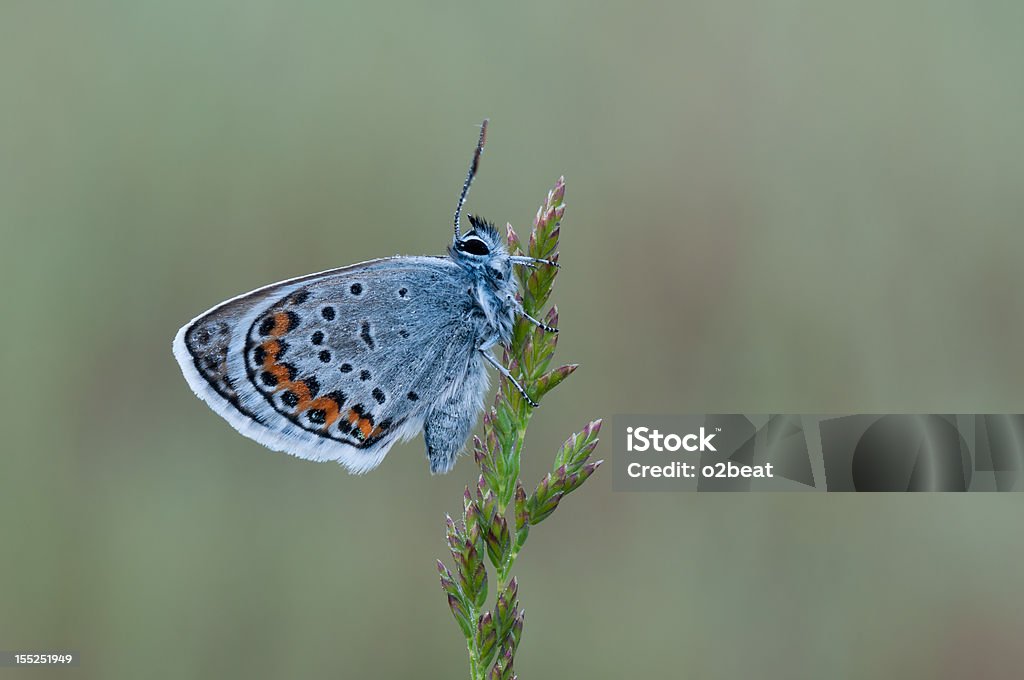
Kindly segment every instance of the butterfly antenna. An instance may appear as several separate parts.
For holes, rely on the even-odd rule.
[[[460,226],[461,213],[477,170],[486,140],[486,133],[489,119],[484,119],[481,125],[480,135],[472,159],[467,175],[454,215],[454,230],[456,239],[461,238]]]

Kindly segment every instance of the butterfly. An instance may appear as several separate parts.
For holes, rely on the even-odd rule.
[[[518,299],[513,266],[558,266],[553,261],[509,254],[492,222],[469,215],[470,230],[462,234],[461,215],[485,145],[488,121],[484,121],[454,215],[454,236],[446,256],[397,256],[368,261],[275,283],[220,303],[180,328],[173,342],[173,352],[187,381],[198,397],[242,434],[270,448],[312,461],[336,461],[355,474],[375,469],[396,442],[409,440],[422,431],[431,473],[450,472],[482,408],[488,385],[488,365],[505,377],[533,407],[537,406],[517,381],[490,351],[497,346],[509,347],[516,318],[521,317],[551,333],[558,331],[527,314]]]

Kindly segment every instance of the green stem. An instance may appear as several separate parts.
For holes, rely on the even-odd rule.
[[[475,641],[472,637],[467,639],[467,646],[470,664],[470,680],[482,680],[482,676],[479,667],[478,655],[475,646]]]
[[[498,574],[498,593],[503,592],[508,585],[510,572],[519,552],[517,523],[514,516],[513,520],[509,523],[510,543],[513,547],[503,564],[497,570]],[[525,438],[525,434],[531,415],[530,410],[521,411],[517,431],[516,442],[513,448],[514,452],[515,468],[517,472],[514,479],[510,480],[508,487],[514,490],[519,479],[518,472],[520,468],[521,454]],[[506,516],[508,504],[499,499],[498,511],[502,516]]]
[[[467,639],[467,645],[470,661],[471,680],[486,680],[486,671],[481,660],[477,637],[477,629],[476,624],[479,619],[481,613],[476,606],[470,605],[470,619],[472,623],[471,635]]]

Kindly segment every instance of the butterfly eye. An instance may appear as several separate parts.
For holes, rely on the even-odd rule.
[[[470,254],[480,256],[485,256],[490,254],[489,248],[483,240],[476,237],[468,237],[456,243],[456,250]]]

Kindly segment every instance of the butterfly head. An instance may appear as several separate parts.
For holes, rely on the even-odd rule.
[[[494,225],[477,216],[470,215],[469,220],[473,228],[466,233],[455,237],[449,252],[453,259],[464,267],[479,272],[499,285],[504,281],[508,281],[511,273],[511,262],[506,249]]]

